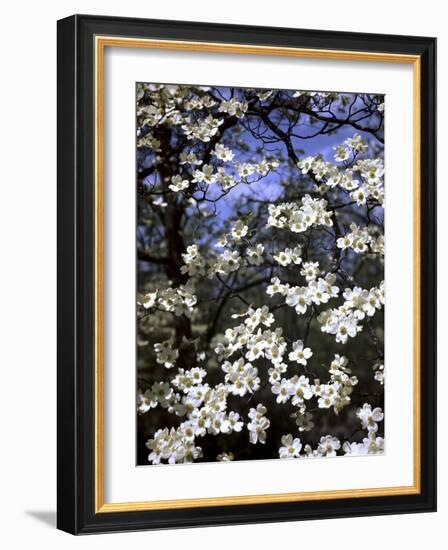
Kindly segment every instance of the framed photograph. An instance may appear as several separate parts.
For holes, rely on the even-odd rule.
[[[436,505],[436,415],[435,78],[436,40],[431,38],[74,15],[58,22],[58,527],[72,534],[435,511]]]

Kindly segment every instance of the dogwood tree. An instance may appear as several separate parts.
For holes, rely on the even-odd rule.
[[[384,98],[379,95],[150,84],[137,84],[137,258],[138,262],[137,357],[138,464],[370,454],[383,453],[384,353],[383,335],[384,303]]]

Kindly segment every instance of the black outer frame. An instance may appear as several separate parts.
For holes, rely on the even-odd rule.
[[[436,511],[436,78],[436,38],[308,30],[80,15],[75,15],[58,21],[58,109],[58,303],[57,460],[57,525],[59,529],[75,534],[184,527],[238,524]],[[94,396],[94,63],[94,35],[229,43],[406,54],[421,56],[421,396],[421,493],[417,495],[353,498],[323,501],[258,504],[151,511],[94,513]]]

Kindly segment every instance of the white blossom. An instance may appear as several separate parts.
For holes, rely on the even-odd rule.
[[[248,263],[251,265],[258,266],[262,264],[263,262],[264,245],[260,244],[257,244],[256,247],[247,249]]]
[[[188,188],[189,186],[189,181],[187,180],[183,180],[181,176],[180,175],[176,175],[171,178],[171,182],[172,182],[169,186],[170,189],[175,192],[179,192]]]
[[[248,107],[248,103],[239,101],[235,98],[231,98],[230,100],[226,101],[222,101],[219,107],[219,111],[226,113],[230,116],[235,116],[238,118],[242,118],[244,117]]]
[[[212,151],[212,155],[216,156],[219,160],[226,161],[232,161],[235,155],[234,154],[231,149],[230,149],[222,144],[218,143],[217,145],[216,143],[214,150]]]
[[[321,437],[318,447],[318,451],[322,456],[326,456],[330,457],[332,456],[336,456],[336,451],[341,448],[341,444],[338,438],[330,435],[326,435]]]
[[[281,441],[282,445],[279,449],[279,457],[282,459],[295,458],[299,457],[302,446],[301,442],[299,438],[295,438],[290,434],[282,436]]]
[[[171,338],[163,342],[154,344],[154,349],[157,355],[157,363],[162,364],[165,368],[170,369],[174,367],[177,359],[179,355],[179,351],[175,348],[173,348],[174,340],[173,336]]]
[[[292,347],[293,347],[293,351],[289,353],[288,357],[290,361],[298,362],[296,363],[306,366],[308,360],[313,354],[310,348],[306,347],[306,348],[302,347],[304,346],[302,340],[297,341],[293,342]]]
[[[367,429],[370,432],[378,432],[378,422],[383,421],[384,415],[381,408],[377,407],[372,410],[371,404],[364,403],[363,407],[357,410],[356,416],[360,419],[363,428]]]
[[[260,443],[265,444],[267,435],[266,436],[266,431],[270,426],[270,422],[268,418],[264,415],[267,411],[265,407],[261,404],[258,404],[256,410],[255,408],[251,408],[248,415],[251,420],[247,425],[247,428],[249,432],[249,439],[250,443],[255,444]]]
[[[377,127],[380,136],[384,107],[383,96],[313,91],[272,90],[137,83],[138,266],[138,384],[135,407],[145,435],[149,464],[177,464],[213,459],[222,462],[268,455],[285,459],[384,454],[383,402],[384,378],[382,311],[385,305],[384,260],[384,210],[385,204],[383,146],[367,128]],[[327,125],[321,113],[337,113],[345,128],[334,128],[331,146],[319,149],[320,142],[289,137],[308,131],[321,135]],[[298,155],[297,165],[290,164],[291,153],[272,125],[283,131]],[[364,403],[365,395],[375,395],[375,402]],[[358,110],[367,117],[353,118]],[[353,121],[360,130],[353,134]]]

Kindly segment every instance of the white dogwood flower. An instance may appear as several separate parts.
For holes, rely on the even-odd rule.
[[[172,337],[167,340],[160,343],[154,344],[154,349],[157,355],[157,363],[162,364],[165,368],[169,369],[173,368],[177,359],[179,355],[179,351],[173,347],[174,341],[174,337]]]
[[[299,438],[295,438],[290,434],[282,436],[281,441],[282,445],[279,449],[279,458],[284,459],[297,458],[299,457],[302,446],[301,442]]]
[[[362,427],[366,429],[370,432],[378,432],[378,422],[382,421],[384,417],[381,407],[377,407],[372,410],[371,404],[364,403],[363,407],[358,409],[356,415],[360,419]]]
[[[336,451],[341,448],[341,444],[338,438],[330,435],[326,435],[321,437],[318,447],[318,451],[324,456],[331,457],[336,455]]]
[[[231,149],[230,149],[222,144],[218,143],[217,145],[216,143],[214,150],[212,151],[212,155],[216,156],[219,160],[226,161],[232,161],[235,155],[234,154]]]
[[[290,361],[294,361],[300,364],[305,366],[307,364],[307,360],[314,354],[309,347],[303,348],[303,342],[300,340],[293,342],[292,347],[293,345],[293,351],[289,353],[288,357]]]
[[[171,178],[171,183],[168,188],[175,192],[179,192],[188,188],[189,186],[189,181],[185,179],[182,179],[181,175],[176,175]]]

